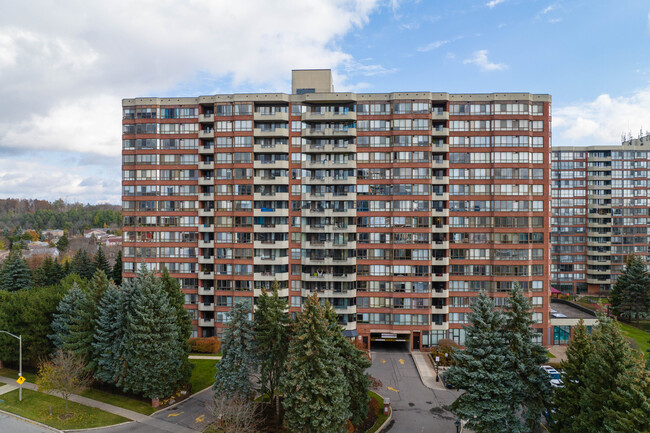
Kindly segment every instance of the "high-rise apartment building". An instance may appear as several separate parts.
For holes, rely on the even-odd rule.
[[[199,336],[220,335],[227,321],[227,311],[236,302],[251,302],[276,281],[292,312],[299,312],[304,298],[314,293],[331,303],[338,313],[341,326],[364,341],[409,341],[412,349],[429,348],[444,337],[463,343],[470,301],[481,289],[490,292],[500,305],[515,281],[519,281],[533,301],[540,343],[548,344],[550,233],[550,96],[523,93],[457,94],[423,92],[361,94],[333,91],[330,70],[293,71],[293,93],[238,94],[175,98],[139,98],[123,100],[123,160],[124,278],[130,278],[141,261],[156,271],[165,266],[180,281]]]
[[[622,145],[577,147],[553,146],[552,159],[552,192],[553,198],[552,237],[552,285],[563,292],[599,294],[608,292],[623,268],[627,256],[631,254],[648,256],[650,241],[650,220],[648,170],[650,155],[650,135],[624,141]]]

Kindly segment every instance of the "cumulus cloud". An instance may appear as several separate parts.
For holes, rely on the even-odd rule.
[[[554,135],[554,144],[559,145],[615,144],[620,142],[622,134],[631,132],[636,136],[640,129],[646,130],[650,129],[650,88],[646,88],[630,96],[613,97],[608,94],[602,94],[592,101],[572,104],[554,109],[553,117]]]
[[[480,50],[473,53],[472,57],[468,58],[463,61],[464,64],[475,64],[481,69],[485,71],[491,71],[504,70],[508,68],[507,64],[490,62],[488,59],[488,50]]]
[[[486,6],[489,8],[493,8],[498,5],[504,2],[506,0],[492,0],[488,2],[487,1]]]
[[[363,77],[393,72],[381,65],[360,63],[340,48],[339,41],[350,31],[366,24],[372,11],[378,7],[379,0],[335,0],[323,2],[306,2],[302,0],[221,2],[197,0],[182,1],[162,0],[91,2],[59,0],[56,8],[44,7],[33,0],[5,4],[0,20],[0,152],[6,154],[19,150],[42,151],[85,152],[114,157],[120,154],[121,114],[121,99],[140,96],[165,96],[258,90],[287,92],[290,87],[290,68],[332,68],[337,79],[336,88],[364,86],[354,81]],[[391,5],[396,10],[400,2],[394,1]]]

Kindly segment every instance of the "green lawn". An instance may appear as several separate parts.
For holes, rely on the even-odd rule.
[[[69,401],[69,411],[75,415],[71,418],[66,420],[61,420],[57,417],[65,412],[65,401],[58,397],[29,390],[23,389],[23,402],[18,401],[18,389],[1,396],[3,401],[0,405],[1,409],[53,427],[59,429],[84,429],[112,425],[128,421],[126,418]],[[53,416],[49,415],[49,406],[52,406]]]
[[[6,368],[2,368],[1,370],[0,368],[0,376],[3,376],[16,379],[18,378],[18,370],[15,370]],[[29,382],[34,383],[36,379],[36,374],[28,372],[23,371],[23,377],[25,377],[26,381]]]
[[[384,403],[384,399],[376,393],[369,391],[370,398],[377,400],[379,403],[380,413],[379,411],[378,417],[373,427],[366,431],[366,433],[374,433],[381,427],[388,417],[387,415],[384,415],[383,411]]]
[[[548,352],[546,353],[548,358],[551,359],[556,358],[555,354],[554,356],[550,351],[546,351]]]
[[[190,381],[192,388],[192,393],[196,393],[210,386],[214,383],[214,377],[216,372],[216,368],[215,366],[217,361],[209,359],[194,359],[190,360],[194,367]]]
[[[158,409],[153,408],[148,400],[142,400],[137,398],[96,389],[91,388],[81,393],[81,395],[88,398],[116,406],[133,411],[146,415],[150,415]]]
[[[638,349],[644,353],[644,356],[647,356],[647,351],[650,347],[650,333],[626,323],[619,322],[624,335],[632,339],[635,343]]]

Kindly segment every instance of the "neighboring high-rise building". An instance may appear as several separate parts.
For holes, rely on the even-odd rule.
[[[648,205],[649,185],[648,167],[650,156],[650,136],[622,141],[622,145],[577,147],[553,146],[552,175],[553,213],[552,224],[552,287],[567,293],[578,293],[600,294],[609,292],[618,275],[622,270],[627,256],[631,254],[648,256],[650,241],[650,209]]]
[[[464,343],[463,323],[467,323],[470,301],[481,289],[490,292],[501,306],[514,281],[519,281],[533,301],[540,343],[548,344],[550,243],[550,96],[524,93],[460,94],[421,92],[363,94],[333,92],[330,70],[293,70],[293,94],[274,93],[217,95],[186,98],[140,98],[123,100],[123,158],[124,278],[130,278],[141,261],[156,271],[165,266],[180,281],[199,336],[220,335],[227,322],[227,311],[236,302],[250,302],[276,281],[292,312],[299,312],[304,298],[314,293],[334,306],[346,331],[366,341],[409,341],[412,348],[429,348],[445,337]]]

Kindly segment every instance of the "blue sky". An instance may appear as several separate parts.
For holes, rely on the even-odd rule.
[[[622,133],[650,130],[650,3],[646,1],[555,1],[529,0],[445,1],[410,0],[248,1],[157,0],[94,2],[59,0],[54,10],[49,2],[29,1],[0,3],[0,197],[41,198],[91,202],[120,202],[120,99],[137,96],[185,96],[201,94],[290,90],[291,68],[331,68],[334,72],[336,90],[367,92],[408,91],[445,91],[455,93],[514,91],[551,94],[553,98],[553,145],[611,144],[619,142]]]

